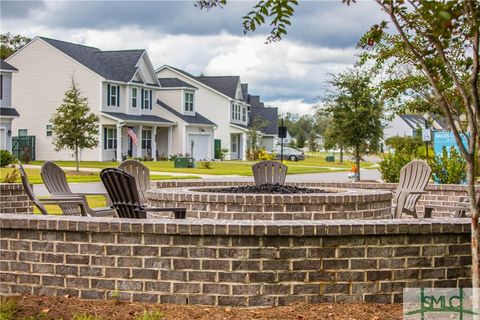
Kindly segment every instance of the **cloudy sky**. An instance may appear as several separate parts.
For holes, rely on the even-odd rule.
[[[1,0],[0,27],[2,33],[8,32],[33,37],[38,35],[98,47],[103,50],[145,48],[156,68],[166,63],[194,74],[217,75],[240,75],[242,82],[247,82],[251,93],[260,95],[267,104],[279,107],[282,112],[308,113],[318,97],[322,95],[329,73],[335,73],[352,65],[356,60],[356,42],[371,25],[382,20],[383,14],[372,1],[361,1],[351,6],[343,5],[341,0],[325,1],[312,1],[300,0],[287,37],[281,43],[264,44],[269,29],[265,27],[244,36],[240,18],[250,11],[255,2],[249,1],[229,1],[226,7],[207,12],[194,6],[194,1],[9,1]]]

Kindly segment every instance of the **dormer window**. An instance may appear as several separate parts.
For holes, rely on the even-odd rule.
[[[187,112],[193,112],[194,110],[194,93],[188,91],[184,93],[184,111]]]
[[[107,84],[107,106],[112,106],[119,107],[120,105],[120,87],[119,85]]]
[[[138,89],[136,87],[132,87],[131,90],[131,107],[133,108],[137,108],[138,94]]]
[[[234,104],[231,105],[232,110],[231,114],[232,120],[237,121],[241,121],[241,109],[240,105]]]
[[[152,90],[146,89],[141,89],[142,101],[142,109],[151,110],[152,110]]]

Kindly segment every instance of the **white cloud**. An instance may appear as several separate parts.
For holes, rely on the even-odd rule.
[[[266,106],[277,107],[279,110],[279,115],[289,113],[295,113],[301,115],[314,115],[314,106],[317,104],[308,103],[301,99],[294,99],[292,100],[278,100],[266,101],[265,104]]]

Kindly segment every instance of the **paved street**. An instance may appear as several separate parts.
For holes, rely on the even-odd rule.
[[[323,173],[315,173],[305,174],[287,175],[287,182],[346,182],[350,181],[347,176],[348,172],[327,172]],[[70,183],[73,192],[86,192],[99,193],[106,192],[101,182],[95,182],[93,183]],[[203,179],[207,179],[227,181],[253,181],[253,177],[239,176],[225,176],[203,175]],[[363,180],[379,180],[381,177],[379,171],[375,169],[367,170],[362,168],[361,173]],[[49,194],[44,185],[34,185],[34,190],[38,196],[47,196]],[[151,172],[157,174],[171,174],[169,173]]]

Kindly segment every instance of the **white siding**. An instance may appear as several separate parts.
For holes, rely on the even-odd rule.
[[[183,107],[183,98],[182,96],[184,91],[182,89],[178,89],[166,90],[162,89],[157,91],[157,98],[179,112],[182,113]]]
[[[404,137],[413,135],[413,131],[411,127],[399,116],[397,115],[388,123],[387,124],[383,131],[384,136],[384,140],[388,139],[389,137],[398,136]]]
[[[12,104],[11,94],[12,88],[12,73],[8,72],[0,72],[3,78],[2,83],[2,97],[0,100],[0,108],[11,108]]]
[[[51,142],[52,138],[46,136],[45,128],[53,114],[63,101],[65,91],[70,87],[73,76],[83,96],[87,98],[90,109],[98,114],[101,107],[101,77],[40,39],[36,39],[7,61],[19,69],[13,78],[13,86],[12,97],[15,102],[15,107],[21,116],[13,122],[13,131],[15,136],[19,128],[28,129],[28,135],[36,135],[36,160],[73,160],[73,155],[70,151],[56,152]],[[91,150],[82,150],[81,160],[99,160],[99,148]]]

